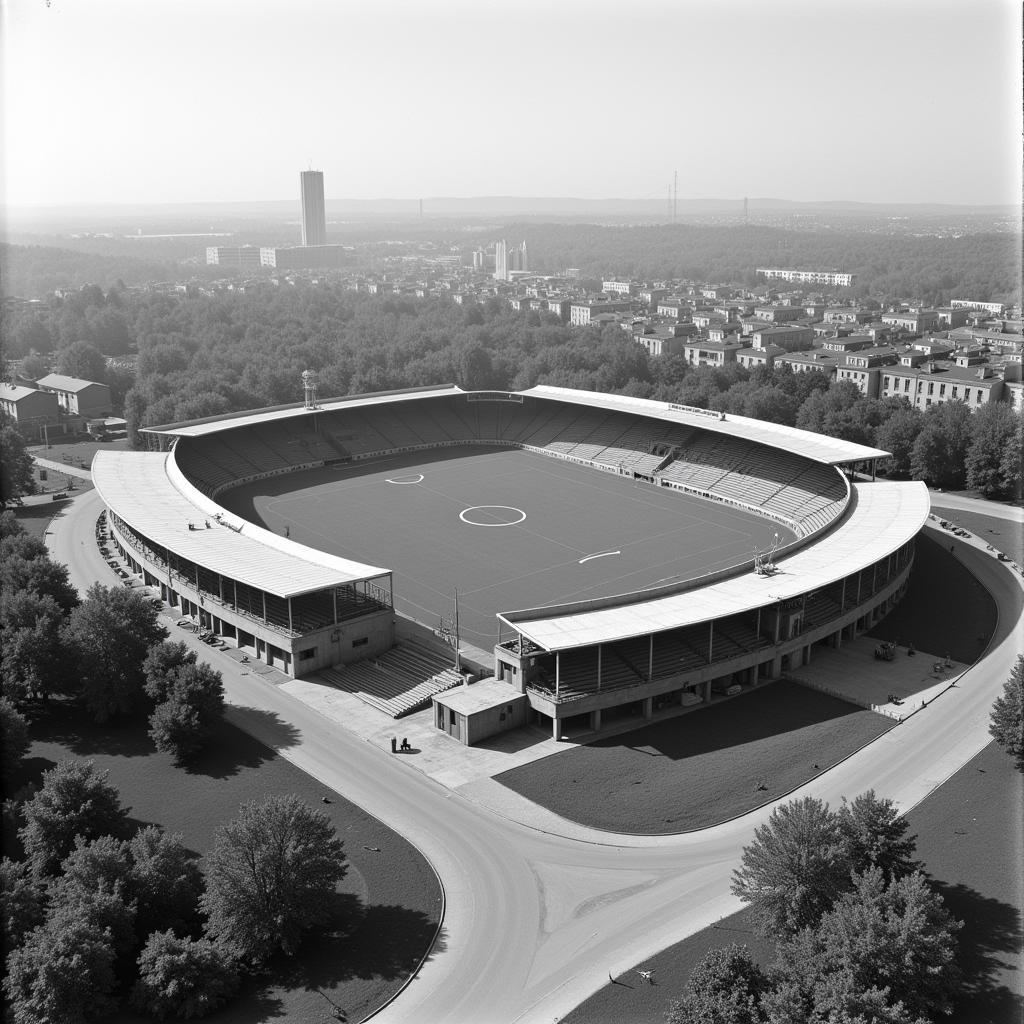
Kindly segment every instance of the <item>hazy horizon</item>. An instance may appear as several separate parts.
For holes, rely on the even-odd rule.
[[[299,171],[309,166],[323,170],[329,203],[499,197],[667,203],[676,170],[679,201],[772,197],[791,202],[1003,206],[1020,203],[1020,12],[1013,0],[863,0],[855,5],[839,0],[639,0],[627,10],[604,0],[526,1],[496,8],[465,0],[294,0],[286,6],[270,0],[148,0],[27,0],[4,6],[5,207],[10,210],[96,206],[297,201]]]

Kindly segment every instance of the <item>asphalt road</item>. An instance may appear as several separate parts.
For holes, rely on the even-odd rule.
[[[405,991],[374,1019],[380,1022],[437,1021],[466,1024],[556,1021],[613,976],[740,907],[729,893],[729,880],[742,848],[775,805],[696,834],[655,837],[620,836],[566,826],[572,837],[543,832],[506,819],[449,791],[398,760],[344,731],[256,675],[239,675],[235,663],[202,646],[201,651],[223,673],[233,721],[274,747],[274,726],[247,714],[246,707],[271,712],[293,725],[301,738],[280,753],[328,786],[368,810],[413,842],[436,868],[446,890],[446,915],[439,943]],[[959,556],[993,594],[1001,613],[998,633],[984,659],[936,702],[792,795],[815,795],[833,804],[870,788],[908,810],[988,744],[988,712],[1021,648],[1022,582],[992,556],[967,545],[958,545]],[[93,525],[102,505],[94,491],[80,495],[55,524],[49,540],[53,557],[69,565],[73,582],[82,589],[92,581],[114,579],[94,546]]]

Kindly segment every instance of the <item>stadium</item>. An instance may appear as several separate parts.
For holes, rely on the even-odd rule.
[[[722,699],[810,662],[815,645],[838,646],[874,626],[904,594],[913,563],[915,538],[929,516],[925,485],[875,480],[875,466],[884,451],[784,426],[662,402],[542,386],[519,392],[467,392],[450,385],[317,401],[314,376],[305,374],[306,399],[300,404],[143,429],[149,451],[97,453],[92,470],[116,547],[132,568],[172,608],[250,658],[295,677],[311,676],[350,690],[395,716],[434,701],[437,727],[468,743],[532,720],[559,738],[567,727],[598,729],[611,718]],[[488,682],[468,688],[432,646],[399,636],[395,626],[412,620],[455,646]]]

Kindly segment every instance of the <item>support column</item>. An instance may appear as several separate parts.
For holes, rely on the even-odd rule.
[[[709,622],[709,638],[708,661],[710,665],[713,661],[713,627],[714,623],[713,620]]]
[[[560,651],[556,651],[556,685],[555,694],[557,700],[560,696]]]
[[[703,698],[705,703],[710,703],[711,696],[711,692],[712,680],[709,679],[703,684],[704,688]]]
[[[597,649],[598,655],[597,680],[597,689],[600,693],[602,678],[602,655],[603,645],[599,644]]]
[[[288,614],[288,626],[290,632],[294,632],[293,623],[292,604],[292,600],[289,596],[287,600]]]
[[[647,682],[651,682],[653,679],[653,652],[654,636],[652,632],[649,636],[649,668],[647,678]]]
[[[833,644],[835,651],[841,649],[843,638],[843,630],[839,629],[833,636]]]
[[[552,717],[552,738],[557,742],[561,740],[559,721],[556,717]]]
[[[648,697],[643,699],[642,706],[642,714],[645,719],[651,719],[653,712],[653,698]]]
[[[592,731],[596,732],[600,730],[602,714],[600,709],[590,712],[590,726]]]

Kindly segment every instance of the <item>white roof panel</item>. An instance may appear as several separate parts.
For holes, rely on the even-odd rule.
[[[542,608],[505,613],[500,617],[515,630],[548,651],[619,641],[634,635],[679,628],[762,607],[773,602],[796,597],[825,586],[870,565],[898,549],[921,529],[928,517],[930,502],[924,482],[894,483],[882,482],[852,484],[851,511],[837,527],[816,542],[779,561],[781,573],[767,578],[752,571],[688,591],[657,598],[590,610],[584,605],[577,611],[545,616]]]
[[[403,392],[333,399],[319,402],[315,410],[310,410],[299,404],[292,406],[259,410],[249,413],[226,414],[206,421],[197,421],[193,423],[172,424],[161,427],[144,428],[145,432],[187,437],[198,437],[240,427],[256,425],[318,413],[348,408],[354,408],[449,395],[465,394],[459,387],[448,385]]]
[[[96,453],[92,465],[93,482],[105,505],[150,540],[206,568],[257,588],[285,598],[388,574],[390,570],[354,562],[311,549],[226,513],[218,521],[213,517],[224,510],[190,486],[167,453],[104,451]],[[191,521],[198,529],[188,529]]]
[[[619,411],[678,423],[789,451],[817,462],[832,465],[888,457],[886,451],[795,428],[731,414],[724,415],[703,410],[687,411],[687,407],[632,397],[538,385],[521,393],[525,395]]]

